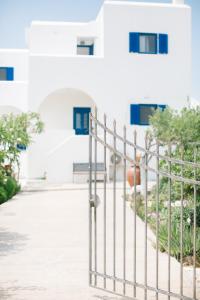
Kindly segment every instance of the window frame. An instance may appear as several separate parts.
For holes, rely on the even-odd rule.
[[[167,107],[167,105],[161,104],[148,104],[142,103],[140,104],[131,104],[130,107],[130,123],[131,125],[148,126],[150,125],[149,122],[142,122],[141,124],[141,113],[140,109],[143,107],[151,107],[157,109],[161,109],[163,112]],[[133,114],[134,112],[136,117],[134,121],[134,119]],[[134,108],[136,110],[133,112]]]
[[[0,67],[0,70],[5,70],[6,72],[6,79],[4,80],[0,79],[0,81],[13,81],[14,79],[14,68],[12,67]]]
[[[139,49],[138,53],[141,54],[158,54],[158,34],[156,33],[139,33]],[[155,37],[155,51],[153,52],[144,52],[140,51],[140,37],[142,36],[150,36]]]
[[[75,130],[75,134],[78,135],[89,135],[89,115],[91,111],[91,108],[89,107],[74,107],[73,110],[73,129]],[[76,114],[78,114],[78,112],[81,116],[81,128],[77,128],[76,119]],[[84,114],[88,113],[86,114],[88,114],[87,127],[88,128],[84,128]]]
[[[129,53],[141,54],[158,55],[165,55],[169,54],[169,34],[167,33],[157,33],[133,32],[129,32]],[[155,36],[156,38],[156,47],[155,52],[144,52],[140,51],[140,36],[149,36],[147,35]]]

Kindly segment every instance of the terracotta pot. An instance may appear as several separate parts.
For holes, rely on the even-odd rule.
[[[133,166],[131,166],[128,171],[127,174],[127,179],[130,186],[133,187],[135,183],[134,184],[134,179],[135,167]],[[140,167],[138,166],[136,166],[136,185],[140,185],[141,183],[140,171]]]

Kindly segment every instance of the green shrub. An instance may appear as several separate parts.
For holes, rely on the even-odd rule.
[[[181,256],[180,249],[181,251],[180,236],[180,227],[177,223],[173,222],[172,221],[171,230],[171,236],[170,240],[171,246],[171,253],[169,253],[177,259],[180,260],[180,254]],[[188,257],[193,255],[193,228],[189,226],[185,225],[183,229],[184,234],[183,237],[183,257]],[[161,224],[160,228],[159,229],[159,238],[160,250],[163,252],[168,252],[168,229],[167,224]],[[199,261],[199,257],[198,255],[200,251],[200,230],[198,227],[196,230],[196,248],[197,258]]]
[[[184,263],[188,258],[192,258],[193,254],[193,240],[194,211],[193,206],[183,207],[183,255]],[[181,207],[171,207],[171,235],[170,239],[171,245],[170,255],[174,257],[178,260],[180,260],[181,252],[181,213]],[[161,252],[168,252],[168,208],[163,205],[164,203],[161,201],[158,208],[159,210],[159,247]],[[153,189],[153,193],[149,197],[151,203],[150,207],[148,204],[147,221],[150,227],[155,234],[156,230],[156,208],[155,193],[155,189]],[[197,263],[200,264],[200,206],[197,204],[196,211],[197,215],[196,222],[197,227],[196,230],[196,255]],[[143,197],[137,194],[136,201],[136,211],[138,216],[143,220],[145,219],[145,205]],[[130,205],[133,210],[135,209],[134,204],[134,197],[133,197]]]
[[[10,177],[8,177],[6,182],[5,185],[5,191],[6,189],[8,199],[11,199],[19,190],[20,189],[18,184],[16,180],[14,178]]]
[[[16,187],[15,194],[19,193],[21,191],[21,187],[20,184],[17,183]]]
[[[7,193],[4,187],[5,186],[0,186],[0,204],[1,204],[7,201],[8,198]]]

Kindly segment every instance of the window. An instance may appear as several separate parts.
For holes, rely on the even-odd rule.
[[[73,127],[75,131],[76,135],[88,135],[89,133],[89,116],[91,109],[92,108],[84,107],[75,107],[73,110],[73,116],[74,118],[73,123]]]
[[[94,55],[94,38],[78,38],[77,41],[77,54],[80,55]]]
[[[93,45],[77,45],[77,54],[80,55],[94,55],[94,49]]]
[[[152,116],[156,109],[160,109],[163,111],[166,107],[166,105],[150,104],[132,104],[130,110],[130,120],[132,125],[149,125],[149,120],[151,115]]]
[[[0,67],[0,81],[13,81],[14,79],[14,68],[10,67]]]
[[[130,32],[129,35],[129,52],[144,54],[168,54],[168,35],[166,34],[148,33],[144,33]]]
[[[142,53],[150,53],[154,54],[157,53],[157,35],[155,34],[140,34],[139,37],[139,52]]]

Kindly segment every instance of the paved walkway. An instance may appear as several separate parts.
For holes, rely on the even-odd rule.
[[[42,190],[38,191],[37,186],[20,194],[10,201],[0,206],[0,300],[91,300],[100,299],[105,300],[124,299],[121,297],[116,297],[106,293],[98,291],[88,287],[88,192],[85,186],[62,186],[60,190],[57,185],[49,191],[47,186]],[[138,280],[143,280],[143,231],[144,229],[143,224],[138,218],[138,255],[137,259],[138,263]],[[131,267],[132,248],[131,239],[127,234],[127,259],[130,260],[127,264],[127,273]],[[152,256],[155,260],[155,252],[150,241],[148,245],[149,250],[148,254],[150,258],[150,269],[152,269],[153,261]],[[172,278],[178,278],[179,264],[173,259],[173,268],[174,274]],[[111,209],[111,200],[108,203],[108,227],[111,228],[112,216],[110,215]],[[102,235],[99,231],[99,260],[101,263],[102,245]],[[163,253],[159,261],[162,269],[167,262],[167,256]],[[127,224],[132,223],[132,212],[127,205]],[[123,237],[121,224],[123,219],[118,216],[119,225],[118,234],[121,238]],[[117,203],[122,203],[122,189],[117,190]],[[119,266],[117,271],[121,272],[121,255],[119,250],[118,254]],[[109,259],[109,247],[112,248],[112,244],[108,242],[108,269],[112,258]],[[108,199],[112,199],[112,190],[108,189]],[[117,242],[119,249],[122,249],[122,245],[119,237]],[[164,277],[166,282],[166,273],[161,271],[161,281]],[[102,228],[102,220],[104,219],[99,217],[99,228]],[[191,288],[191,283],[186,273],[186,281]],[[154,276],[152,271],[149,275],[150,281]],[[102,216],[101,207],[99,211],[99,216]],[[102,198],[102,189],[98,193]],[[122,212],[120,206],[117,211]],[[155,293],[153,297],[155,300]]]
[[[22,193],[10,201],[0,206],[0,300],[70,300],[103,299],[106,294],[97,291],[88,287],[88,195],[87,190],[73,190],[53,191],[29,192]],[[106,299],[118,299],[115,297],[107,297]]]

